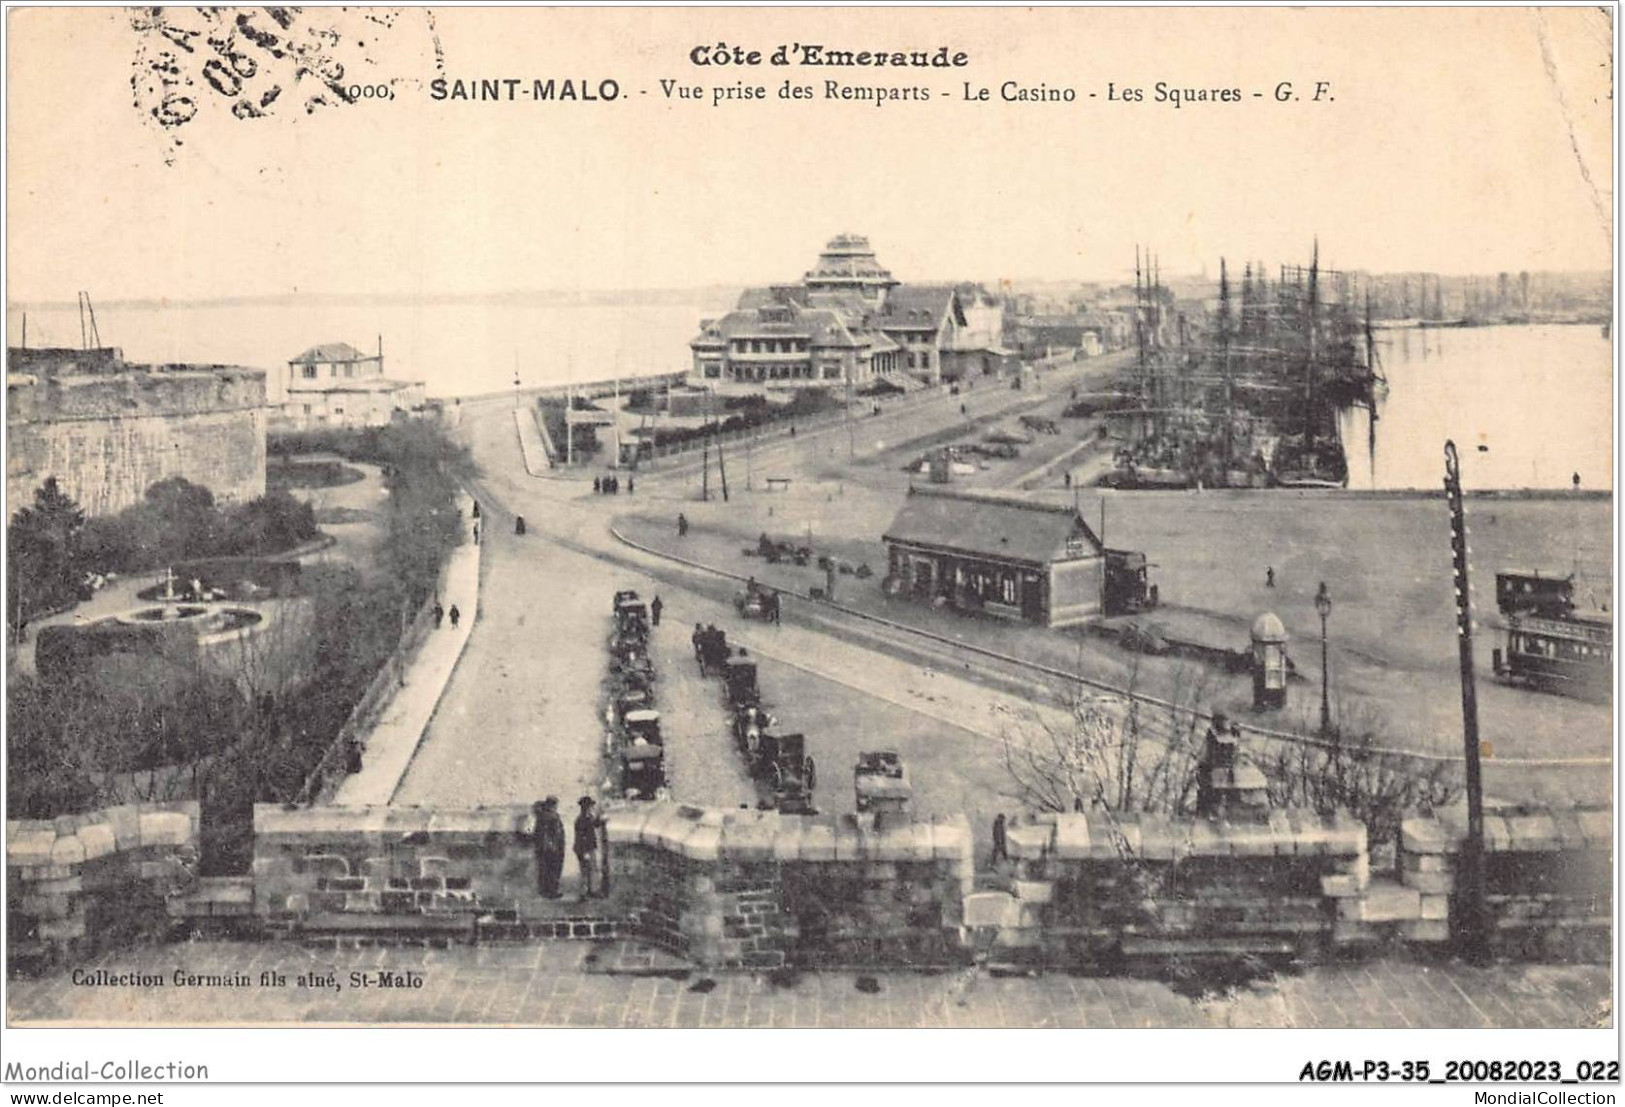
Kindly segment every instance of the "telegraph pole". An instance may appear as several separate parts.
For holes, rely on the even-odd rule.
[[[714,391],[708,391],[707,395],[706,414],[707,418],[703,428],[702,439],[702,501],[709,502],[709,461],[711,426],[713,407]]]
[[[1461,885],[1458,898],[1462,918],[1458,930],[1465,956],[1474,964],[1486,964],[1490,956],[1487,910],[1485,900],[1483,798],[1473,653],[1468,530],[1465,521],[1459,460],[1455,443],[1447,441],[1444,448],[1446,466],[1445,489],[1451,517],[1451,536],[1456,597],[1468,812],[1468,833],[1462,849]]]

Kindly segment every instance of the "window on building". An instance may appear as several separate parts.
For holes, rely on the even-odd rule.
[[[303,405],[303,414],[307,416],[311,415],[312,411],[312,405],[308,404]]]
[[[317,367],[313,364],[307,364],[302,367],[301,375],[304,380],[316,379],[318,374]]]
[[[1000,596],[1003,603],[1013,605],[1017,602],[1017,582],[1013,575],[1002,575],[1000,582]]]

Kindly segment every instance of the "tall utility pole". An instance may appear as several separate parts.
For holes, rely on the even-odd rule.
[[[702,501],[709,502],[709,466],[710,440],[712,429],[714,391],[708,391],[706,405],[706,422],[703,429],[702,440]]]
[[[722,431],[719,423],[717,435],[717,458],[719,473],[719,480],[723,501],[728,503],[729,495],[725,466]]]
[[[1444,485],[1450,514],[1456,600],[1468,811],[1468,834],[1462,848],[1459,896],[1461,919],[1458,931],[1465,956],[1474,964],[1486,964],[1490,957],[1488,922],[1485,898],[1483,800],[1473,651],[1468,530],[1465,521],[1459,460],[1454,441],[1447,441],[1444,448],[1446,468]]]
[[[849,459],[855,459],[855,428],[852,409],[853,401],[853,387],[852,374],[849,366],[845,373],[845,394],[846,422],[848,431],[849,445]]]

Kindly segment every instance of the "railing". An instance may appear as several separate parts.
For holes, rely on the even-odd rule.
[[[296,800],[301,805],[330,801],[338,783],[347,777],[345,752],[350,742],[368,730],[391,698],[411,657],[431,629],[436,598],[443,589],[446,566],[442,565],[436,587],[426,598],[404,632],[396,648],[384,662],[340,729],[307,778]]]

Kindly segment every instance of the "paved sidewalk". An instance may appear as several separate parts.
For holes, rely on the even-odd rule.
[[[517,408],[513,412],[513,418],[526,471],[532,476],[547,476],[551,467],[548,451],[535,418],[533,409]]]
[[[474,500],[464,493],[457,499],[463,521],[462,543],[452,551],[445,572],[439,601],[448,613],[455,605],[461,616],[457,626],[452,625],[449,615],[441,628],[431,628],[412,656],[391,701],[379,713],[369,732],[362,736],[365,747],[362,771],[345,779],[332,802],[343,805],[389,804],[401,783],[472,632],[478,612],[481,545],[474,541],[472,529],[485,521],[471,519]]]
[[[245,1025],[312,1023],[509,1025],[563,1027],[886,1028],[1186,1027],[1387,1028],[1585,1027],[1610,1025],[1608,967],[1500,965],[1481,970],[1450,962],[1395,960],[1324,966],[1256,982],[1223,996],[1189,997],[1158,981],[1124,977],[1085,977],[1056,972],[1039,977],[996,978],[964,969],[937,974],[825,972],[778,976],[690,971],[669,957],[631,943],[552,942],[427,949],[311,950],[289,943],[202,942],[121,951],[71,966],[74,973],[151,973],[164,978],[161,987],[74,985],[69,970],[9,982],[9,1015],[14,1026],[74,1022],[108,1026]],[[245,975],[241,986],[172,987],[176,971],[204,976]],[[352,972],[376,981],[381,970],[414,975],[421,986],[354,987]],[[299,986],[300,974],[334,974],[327,987]],[[873,987],[859,989],[864,974]]]

